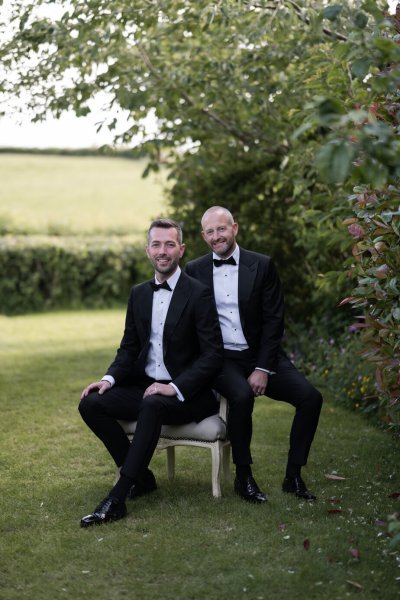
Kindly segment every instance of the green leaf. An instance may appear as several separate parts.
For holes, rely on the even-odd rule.
[[[322,17],[328,19],[332,21],[336,19],[341,11],[342,10],[342,6],[337,4],[326,7],[322,12]]]
[[[354,23],[358,28],[363,29],[365,28],[368,22],[368,15],[367,16],[363,11],[357,12],[354,18]]]
[[[316,160],[317,168],[320,172],[320,176],[327,181],[333,183],[342,183],[346,178],[350,170],[353,158],[354,151],[352,146],[348,142],[343,142],[340,144],[333,144],[331,143],[324,146],[318,154]]]
[[[367,74],[371,63],[371,60],[368,58],[362,58],[354,61],[351,66],[351,70],[354,76],[358,78],[359,79],[363,80]]]
[[[374,17],[378,22],[383,20],[384,18],[384,14],[382,10],[377,4],[376,0],[364,0],[364,1],[361,8],[365,11],[374,16]]]

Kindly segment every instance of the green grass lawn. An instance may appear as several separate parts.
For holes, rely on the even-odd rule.
[[[86,234],[90,235],[113,232],[140,235],[146,230],[150,220],[164,212],[165,201],[163,189],[167,179],[162,175],[151,175],[144,180],[141,176],[146,164],[144,160],[133,161],[121,158],[78,156],[60,156],[24,154],[0,154],[0,220],[10,224],[18,231],[36,233]]]
[[[176,480],[170,483],[166,477],[166,453],[158,452],[151,463],[160,487],[153,495],[129,502],[127,519],[105,526],[80,530],[79,518],[91,511],[108,490],[114,478],[114,467],[106,452],[82,422],[77,411],[79,393],[83,386],[102,375],[112,358],[123,327],[124,311],[80,311],[8,318],[0,316],[1,486],[0,598],[6,600],[52,600],[56,599],[219,600],[341,599],[352,598],[391,600],[400,597],[400,555],[390,544],[383,521],[399,507],[399,500],[390,495],[399,491],[399,452],[390,436],[370,426],[360,416],[347,412],[327,399],[308,466],[304,471],[305,479],[320,500],[312,506],[282,494],[280,490],[287,449],[292,408],[264,398],[258,399],[254,416],[254,473],[261,487],[268,493],[269,501],[265,506],[250,506],[233,495],[232,485],[224,483],[222,499],[212,498],[209,451],[198,449],[178,448]],[[345,480],[327,480],[326,475],[335,472]]]

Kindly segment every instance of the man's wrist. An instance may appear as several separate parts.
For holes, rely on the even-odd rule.
[[[182,403],[185,400],[179,389],[174,383],[170,382],[169,381],[169,385],[171,385],[174,389],[176,392],[177,397]]]
[[[255,367],[255,370],[259,370],[266,373],[270,375],[272,375],[277,374],[275,373],[277,372],[266,369],[258,367]]]
[[[110,387],[113,387],[115,384],[115,379],[110,375],[106,375],[102,377],[101,381],[107,381],[110,385]]]

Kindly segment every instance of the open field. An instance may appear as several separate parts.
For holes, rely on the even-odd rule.
[[[9,224],[14,232],[51,233],[71,235],[112,233],[142,235],[150,219],[166,212],[163,188],[166,182],[163,175],[151,175],[144,180],[141,176],[146,164],[144,160],[133,161],[122,158],[78,156],[68,156],[21,154],[0,154],[0,223]]]
[[[207,450],[182,448],[177,453],[177,476],[174,482],[167,481],[165,452],[158,452],[151,462],[160,488],[153,494],[128,503],[128,518],[107,526],[84,530],[79,528],[79,518],[91,511],[111,486],[115,471],[106,452],[82,422],[77,411],[79,393],[85,384],[101,376],[113,357],[122,332],[124,311],[111,310],[56,313],[9,318],[0,316],[0,401],[2,416],[0,423],[1,488],[0,537],[0,598],[6,600],[44,600],[85,598],[91,600],[287,600],[344,600],[348,598],[395,600],[400,590],[400,557],[386,535],[386,517],[400,508],[395,492],[400,491],[398,449],[388,435],[370,426],[358,415],[349,413],[326,400],[309,464],[303,475],[320,500],[309,506],[281,493],[280,488],[287,449],[287,440],[292,408],[264,398],[258,399],[254,417],[254,473],[270,498],[266,506],[251,506],[234,496],[231,484],[223,483],[223,497],[217,501],[211,496],[210,457]],[[332,481],[325,476],[335,472],[346,479]]]

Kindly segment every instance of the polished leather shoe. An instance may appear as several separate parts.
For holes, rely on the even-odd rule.
[[[157,485],[155,477],[151,470],[147,470],[142,476],[138,478],[134,484],[131,487],[128,494],[128,499],[134,499],[140,496],[151,493],[157,489]]]
[[[311,502],[317,499],[315,495],[310,492],[307,488],[305,483],[301,477],[297,477],[289,478],[286,477],[283,482],[282,487],[282,491],[286,493],[290,493],[296,495],[297,498]]]
[[[117,500],[111,497],[107,497],[95,508],[94,512],[82,518],[80,522],[80,527],[88,527],[92,525],[99,525],[107,522],[119,520],[127,515],[127,509],[125,503]]]
[[[240,478],[236,477],[234,483],[234,489],[235,493],[239,495],[243,499],[249,502],[262,504],[261,503],[267,502],[267,498],[263,492],[259,488],[257,484],[252,476],[246,476],[248,477]]]

